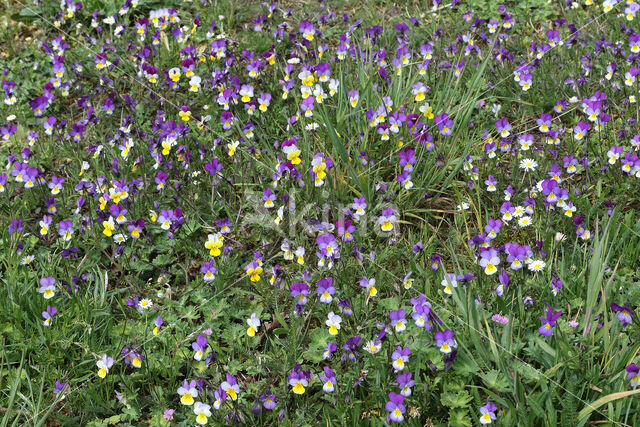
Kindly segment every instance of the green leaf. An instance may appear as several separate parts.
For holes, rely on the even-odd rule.
[[[579,420],[586,418],[589,414],[603,405],[613,401],[640,393],[640,389],[633,390],[614,393],[604,396],[597,400],[589,404],[579,412],[578,416]]]
[[[483,381],[488,388],[493,389],[499,392],[505,392],[511,389],[510,380],[509,382],[508,378],[496,370],[492,370],[480,376],[483,380]]]
[[[468,403],[472,400],[472,398],[467,391],[461,391],[456,394],[454,393],[446,392],[441,395],[441,405],[451,408],[461,408],[466,407]]]
[[[175,262],[175,256],[172,254],[160,254],[153,259],[152,264],[155,266],[166,266],[171,264]]]

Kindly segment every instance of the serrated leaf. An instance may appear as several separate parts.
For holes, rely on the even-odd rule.
[[[481,375],[483,381],[488,388],[495,390],[499,392],[503,392],[507,391],[511,389],[509,380],[497,370],[493,370]]]
[[[173,263],[175,261],[175,257],[173,255],[167,254],[160,254],[153,259],[152,264],[155,266],[166,266]]]
[[[471,397],[467,391],[461,391],[456,394],[446,392],[441,395],[441,405],[451,408],[461,408],[466,407],[468,403],[472,400],[472,395]]]

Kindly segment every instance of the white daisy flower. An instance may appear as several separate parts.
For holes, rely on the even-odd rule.
[[[538,163],[534,160],[529,158],[525,158],[520,161],[520,168],[526,171],[531,171],[535,170],[538,165]]]

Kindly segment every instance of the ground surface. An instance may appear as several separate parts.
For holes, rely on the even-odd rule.
[[[81,3],[8,1],[1,6],[0,45],[3,102],[0,106],[0,223],[0,426],[11,425],[376,425],[399,422],[415,425],[582,425],[589,423],[640,425],[639,369],[640,149],[638,94],[639,4],[628,2],[465,1],[449,3],[362,1],[260,3],[227,1],[145,1],[121,3],[90,0]]]

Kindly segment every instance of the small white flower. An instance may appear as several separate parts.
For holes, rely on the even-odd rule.
[[[518,220],[518,225],[523,228],[530,226],[533,222],[530,216],[524,216]]]
[[[532,260],[528,265],[528,269],[531,271],[537,272],[541,271],[545,268],[546,264],[543,260]]]
[[[520,161],[520,168],[525,170],[526,171],[531,171],[535,170],[538,165],[538,163],[534,160],[529,158],[525,158]]]
[[[377,343],[373,341],[368,341],[365,345],[364,347],[365,351],[366,351],[371,354],[375,354],[379,352],[380,351],[382,346],[380,342]]]

